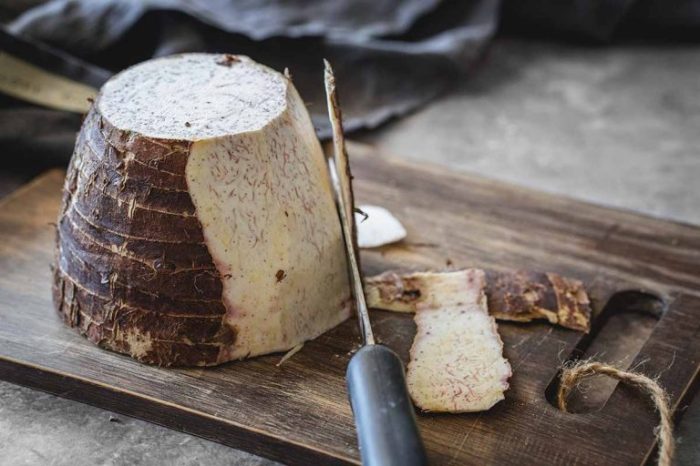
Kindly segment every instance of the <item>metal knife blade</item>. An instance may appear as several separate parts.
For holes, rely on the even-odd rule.
[[[328,165],[342,228],[351,282],[363,344],[367,345],[376,344],[371,327],[368,310],[365,299],[362,279],[359,267],[358,253],[357,249],[352,186],[352,179],[344,139],[340,110],[338,106],[334,74],[330,65],[325,59],[325,84],[334,145],[333,155],[327,158]]]
[[[427,457],[416,421],[414,410],[407,389],[403,365],[397,354],[387,347],[376,343],[371,327],[361,277],[355,231],[352,179],[343,134],[340,110],[337,100],[335,80],[330,64],[325,61],[325,81],[329,112],[333,131],[334,153],[327,160],[343,234],[351,283],[355,300],[359,325],[364,345],[351,357],[346,374],[346,383],[355,421],[359,447],[363,465],[368,466],[427,466]]]

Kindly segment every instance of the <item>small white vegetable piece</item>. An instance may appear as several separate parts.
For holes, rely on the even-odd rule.
[[[415,318],[417,333],[411,349],[407,373],[407,382],[410,394],[415,404],[424,411],[441,412],[473,412],[487,410],[504,398],[504,391],[508,389],[508,380],[512,373],[508,361],[502,356],[503,344],[497,332],[495,320],[488,314],[485,291],[485,275],[482,270],[470,269],[450,274],[441,292],[436,284],[432,298],[417,306]],[[456,278],[462,283],[455,287]]]
[[[405,238],[407,233],[403,226],[393,214],[383,207],[371,205],[362,205],[358,207],[366,216],[359,212],[355,213],[358,237],[358,247],[363,248],[370,248],[377,247],[397,242]]]

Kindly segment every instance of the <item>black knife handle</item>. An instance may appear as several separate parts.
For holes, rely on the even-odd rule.
[[[363,466],[423,466],[428,464],[424,446],[416,422],[414,410],[408,394],[403,366],[398,356],[390,349],[382,345],[368,345],[361,348],[351,359],[347,369],[346,380],[357,431],[358,440]]]

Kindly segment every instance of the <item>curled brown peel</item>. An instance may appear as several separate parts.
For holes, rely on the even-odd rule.
[[[550,273],[548,273],[547,277],[552,285],[557,298],[557,309],[558,323],[563,326],[568,328],[585,331],[587,333],[590,329],[590,323],[591,311],[590,302],[583,286],[582,282]]]
[[[345,199],[346,217],[350,220],[354,247],[356,256],[359,261],[359,255],[357,241],[357,229],[354,216],[355,204],[352,183],[353,178],[350,167],[349,159],[346,148],[343,128],[341,107],[339,103],[336,82],[334,72],[330,63],[324,59],[324,81],[327,97],[327,103],[330,122],[332,130],[334,151],[333,156],[340,175],[339,183]]]
[[[489,313],[497,319],[507,321],[529,322],[535,320],[546,320],[553,324],[575,330],[588,332],[590,328],[591,307],[582,282],[555,274],[526,271],[501,272],[497,271],[486,271],[486,291]],[[412,313],[421,308],[448,304],[463,281],[464,270],[444,272],[418,272],[402,274],[388,272],[366,279],[366,292],[368,304],[371,308]]]

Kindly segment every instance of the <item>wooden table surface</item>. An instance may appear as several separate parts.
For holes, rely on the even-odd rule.
[[[594,47],[501,39],[492,48],[482,70],[471,75],[455,92],[400,121],[363,136],[365,140],[387,148],[394,154],[443,164],[453,170],[465,170],[598,202],[697,223],[700,167],[696,152],[700,94],[697,90],[697,76],[700,71],[700,50],[695,45]],[[0,381],[0,453],[15,464],[43,464],[54,458],[73,466],[100,464],[190,464],[200,462],[219,466],[241,461],[247,464],[273,464],[264,459],[165,428]],[[600,358],[627,364],[657,321],[632,317],[611,320],[588,350]],[[684,437],[678,447],[679,465],[697,464],[700,452],[700,404],[696,400],[682,420],[677,435]],[[26,175],[13,176],[5,157],[0,178],[15,178],[14,187],[39,172],[27,161]],[[601,393],[606,401],[610,391]]]
[[[527,268],[551,271],[583,279],[590,291],[597,317],[595,331],[589,336],[543,324],[501,324],[499,328],[514,375],[505,401],[486,413],[457,415],[420,415],[419,421],[433,464],[505,463],[510,464],[607,464],[612,463],[641,464],[653,454],[655,417],[646,400],[618,386],[598,411],[575,414],[560,413],[546,398],[556,385],[557,369],[563,360],[590,349],[594,337],[619,313],[644,313],[654,322],[631,363],[656,376],[669,391],[675,409],[690,395],[699,364],[700,292],[700,229],[591,205],[477,178],[452,174],[437,168],[392,160],[362,145],[350,146],[359,201],[379,203],[394,212],[406,226],[410,237],[403,243],[362,254],[366,274],[393,268],[438,268],[446,265]],[[58,323],[48,297],[48,264],[52,250],[51,218],[56,214],[61,173],[53,173],[5,201],[0,217],[0,258],[3,268],[14,272],[1,278],[0,377],[180,429],[292,464],[325,463],[355,463],[358,458],[351,415],[345,394],[343,375],[350,353],[358,342],[356,325],[351,320],[309,344],[281,367],[275,366],[279,356],[269,356],[206,370],[169,370],[143,366],[126,357],[99,350]],[[375,312],[374,325],[381,340],[406,358],[414,330],[410,316]]]

